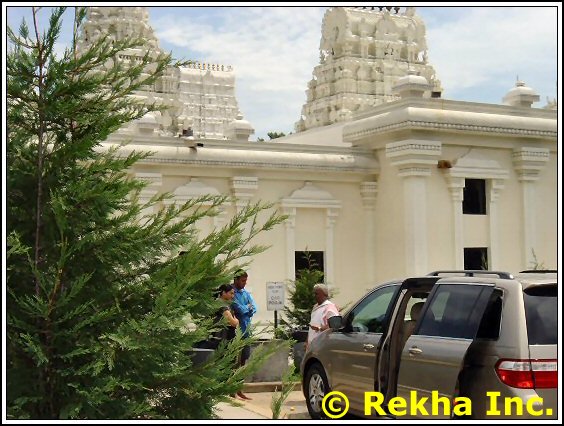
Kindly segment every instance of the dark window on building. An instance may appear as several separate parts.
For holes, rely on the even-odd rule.
[[[324,251],[295,251],[295,266],[296,280],[300,275],[300,270],[307,269],[313,269],[318,270],[324,273]]]
[[[476,248],[464,248],[464,270],[488,270],[488,262],[487,247],[478,247]]]
[[[486,183],[484,179],[465,179],[465,185],[463,195],[463,214],[486,215]]]

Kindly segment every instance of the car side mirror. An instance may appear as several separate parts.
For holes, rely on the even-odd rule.
[[[342,316],[335,316],[328,318],[328,324],[330,328],[334,331],[336,331],[342,328],[343,326],[343,320]]]

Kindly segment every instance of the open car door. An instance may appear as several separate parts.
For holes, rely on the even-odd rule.
[[[449,418],[453,407],[452,400],[457,384],[458,376],[461,370],[467,350],[475,338],[489,299],[494,289],[494,284],[479,282],[450,283],[446,281],[435,285],[424,306],[413,334],[408,338],[402,351],[397,386],[397,396],[405,399],[407,404],[406,408],[397,413],[397,418]]]

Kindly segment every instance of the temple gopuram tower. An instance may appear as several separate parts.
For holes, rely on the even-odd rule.
[[[170,107],[162,113],[149,113],[139,121],[131,124],[127,130],[136,134],[140,127],[143,134],[167,136],[181,136],[197,139],[230,139],[234,133],[233,128],[243,122],[247,134],[255,133],[248,122],[242,120],[235,94],[235,75],[231,66],[198,62],[191,62],[188,66],[170,67],[163,76],[151,87],[135,94],[150,103],[154,102]],[[149,13],[146,7],[89,7],[79,40],[79,50],[95,41],[102,35],[106,35],[115,40],[120,40],[126,37],[143,37],[146,41],[145,46],[121,52],[116,60],[133,63],[148,52],[156,56],[165,52],[159,46],[158,40],[149,24]]]
[[[408,74],[408,70],[426,78],[432,88],[423,95],[427,97],[441,97],[442,88],[433,68],[428,62],[425,26],[421,18],[415,14],[415,7],[334,7],[327,10],[322,23],[322,35],[320,45],[320,63],[313,69],[313,77],[309,82],[306,92],[307,100],[302,109],[302,116],[295,126],[298,132],[351,119],[354,113],[387,102],[399,99],[392,89],[398,79]]]

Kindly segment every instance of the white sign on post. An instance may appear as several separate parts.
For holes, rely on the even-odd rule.
[[[284,282],[266,282],[267,290],[267,310],[272,311],[283,310],[284,308],[285,299]]]

